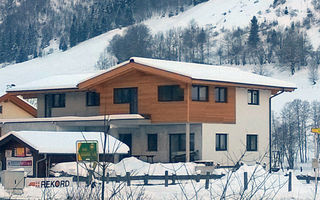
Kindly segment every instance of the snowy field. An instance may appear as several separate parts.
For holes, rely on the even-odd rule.
[[[269,174],[261,165],[248,166],[244,164],[237,171],[233,172],[229,170],[221,169],[215,170],[212,174],[226,174],[220,179],[210,180],[209,189],[205,189],[205,180],[199,182],[193,181],[177,181],[175,185],[171,185],[171,180],[169,180],[169,186],[166,188],[163,181],[149,181],[149,185],[143,185],[143,181],[132,181],[130,188],[125,182],[121,183],[110,182],[106,187],[105,193],[108,198],[112,196],[115,199],[160,199],[219,199],[224,196],[228,199],[314,199],[314,183],[306,184],[305,181],[299,181],[293,175],[292,180],[292,191],[288,193],[288,179],[287,172],[280,172]],[[32,187],[26,187],[23,191],[23,195],[12,195],[6,192],[0,184],[0,198],[23,199],[66,199],[69,197],[85,199],[95,199],[101,193],[101,182],[96,180],[97,184],[95,188],[88,187],[82,182],[78,188],[75,182],[70,188],[50,188],[44,189]],[[109,172],[113,170],[115,174],[124,176],[125,172],[129,172],[133,175],[155,174],[163,175],[164,171],[168,170],[169,174],[173,173],[178,175],[195,174],[195,163],[186,163],[164,164],[160,163],[150,164],[131,157],[123,160],[117,164],[109,166]],[[75,165],[71,163],[66,163],[52,168],[55,170],[64,170],[68,173],[73,174]],[[243,180],[244,172],[248,172],[248,189],[244,190]],[[85,175],[83,170],[81,175]],[[317,195],[320,195],[319,191]]]

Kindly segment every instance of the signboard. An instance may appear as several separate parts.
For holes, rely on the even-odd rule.
[[[24,170],[28,175],[28,176],[32,176],[33,174],[33,157],[7,157],[6,160],[6,169],[8,170],[12,170],[19,169],[23,168]]]
[[[320,128],[313,128],[312,127],[311,132],[320,134]]]
[[[98,143],[97,141],[90,141],[86,140],[88,141],[77,141],[76,147],[77,147],[76,153],[77,159],[77,161],[87,161],[92,162],[97,161],[99,160]]]
[[[57,177],[53,178],[26,178],[25,181],[25,186],[41,188],[61,188],[70,187],[72,186],[73,178],[71,177]]]

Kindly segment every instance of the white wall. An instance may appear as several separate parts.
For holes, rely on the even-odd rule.
[[[246,149],[246,134],[258,134],[258,152],[246,152],[243,161],[250,163],[255,163],[256,160],[265,156],[263,162],[268,163],[269,125],[269,98],[272,93],[268,90],[260,90],[260,105],[248,105],[247,94],[248,89],[242,88],[236,88],[236,124],[203,124],[202,151],[202,159],[209,160],[213,160],[222,164],[223,165],[233,165],[235,161],[237,161],[241,155]],[[216,133],[228,133],[228,142],[227,151],[215,151],[216,144],[215,137]],[[267,156],[264,155],[267,153]]]

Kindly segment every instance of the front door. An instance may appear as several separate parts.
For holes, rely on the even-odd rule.
[[[119,134],[119,140],[128,146],[130,150],[129,151],[127,155],[122,155],[120,156],[120,160],[124,159],[123,158],[131,156],[132,149],[131,151],[132,145],[132,135],[130,134]]]
[[[169,140],[170,145],[169,154],[170,162],[185,162],[186,158],[186,134],[184,133],[182,134],[170,134],[170,142]],[[194,135],[192,132],[190,135],[190,158],[192,162],[194,159]]]
[[[129,91],[130,99],[129,97],[130,101],[130,114],[137,114],[138,112],[138,89],[136,88],[130,88],[130,93]]]

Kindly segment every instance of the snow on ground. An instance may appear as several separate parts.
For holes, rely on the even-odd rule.
[[[169,175],[172,174],[183,175],[192,174],[196,174],[195,169],[196,163],[157,163],[151,164],[140,160],[134,157],[124,159],[120,162],[116,164],[110,163],[107,164],[107,170],[111,176],[119,175],[124,176],[126,172],[130,172],[130,174],[137,175],[143,175],[147,174],[152,175],[164,175],[165,171],[168,171]],[[77,162],[66,162],[64,163],[60,163],[51,168],[52,174],[57,175],[66,173],[70,175],[77,175]],[[87,173],[86,169],[90,165],[79,164],[79,175],[86,177]],[[97,168],[95,171],[101,174],[101,168]]]
[[[25,62],[12,65],[0,69],[0,97],[4,94],[7,88],[7,85],[16,84],[14,85],[24,84],[35,80],[44,78],[55,75],[67,74],[71,74],[82,73],[95,70],[94,66],[98,60],[100,55],[108,45],[108,43],[114,35],[122,32],[122,30],[116,29],[81,43],[78,45],[64,52],[57,52],[46,56],[33,59]]]
[[[220,179],[210,180],[210,185],[208,191],[204,187],[206,181],[202,180],[198,183],[194,181],[177,181],[177,185],[170,185],[171,181],[169,179],[169,185],[166,189],[163,181],[149,181],[149,185],[143,186],[143,181],[132,181],[131,186],[127,188],[126,183],[120,183],[111,182],[106,185],[106,196],[109,197],[116,188],[122,188],[115,198],[120,200],[120,195],[124,196],[133,195],[132,199],[137,199],[139,195],[143,195],[144,199],[184,199],[188,198],[205,199],[218,199],[223,193],[225,186],[228,186],[225,192],[226,199],[249,199],[250,196],[253,199],[314,199],[314,183],[307,184],[303,181],[297,180],[293,174],[292,179],[292,192],[288,192],[288,176],[285,176],[286,173],[281,172],[269,174],[264,168],[259,165],[255,165],[249,166],[244,164],[235,172],[222,169],[226,175]],[[45,189],[30,187],[25,188],[22,195],[14,195],[10,197],[13,199],[42,199],[52,197],[55,199],[66,199],[67,195],[85,195],[81,198],[93,199],[94,195],[101,189],[101,182],[98,181],[97,188],[85,187],[85,183],[81,183],[78,189],[75,182],[72,187],[67,189],[63,188],[49,188]],[[154,174],[164,174],[164,170],[171,170],[176,171],[179,167],[184,166],[184,163],[167,164],[161,163],[152,164],[146,163],[135,158],[131,157],[124,160],[117,164],[113,165],[113,169],[123,176],[125,171],[123,166],[126,165],[126,171],[135,171],[133,175],[143,174],[150,169],[154,168]],[[176,174],[182,174],[191,173],[195,165],[194,163],[186,163],[186,168]],[[244,191],[243,180],[244,172],[248,172],[248,189]],[[10,196],[0,184],[0,198],[9,198]],[[67,170],[74,167],[68,163],[65,165],[60,165],[60,169]]]

